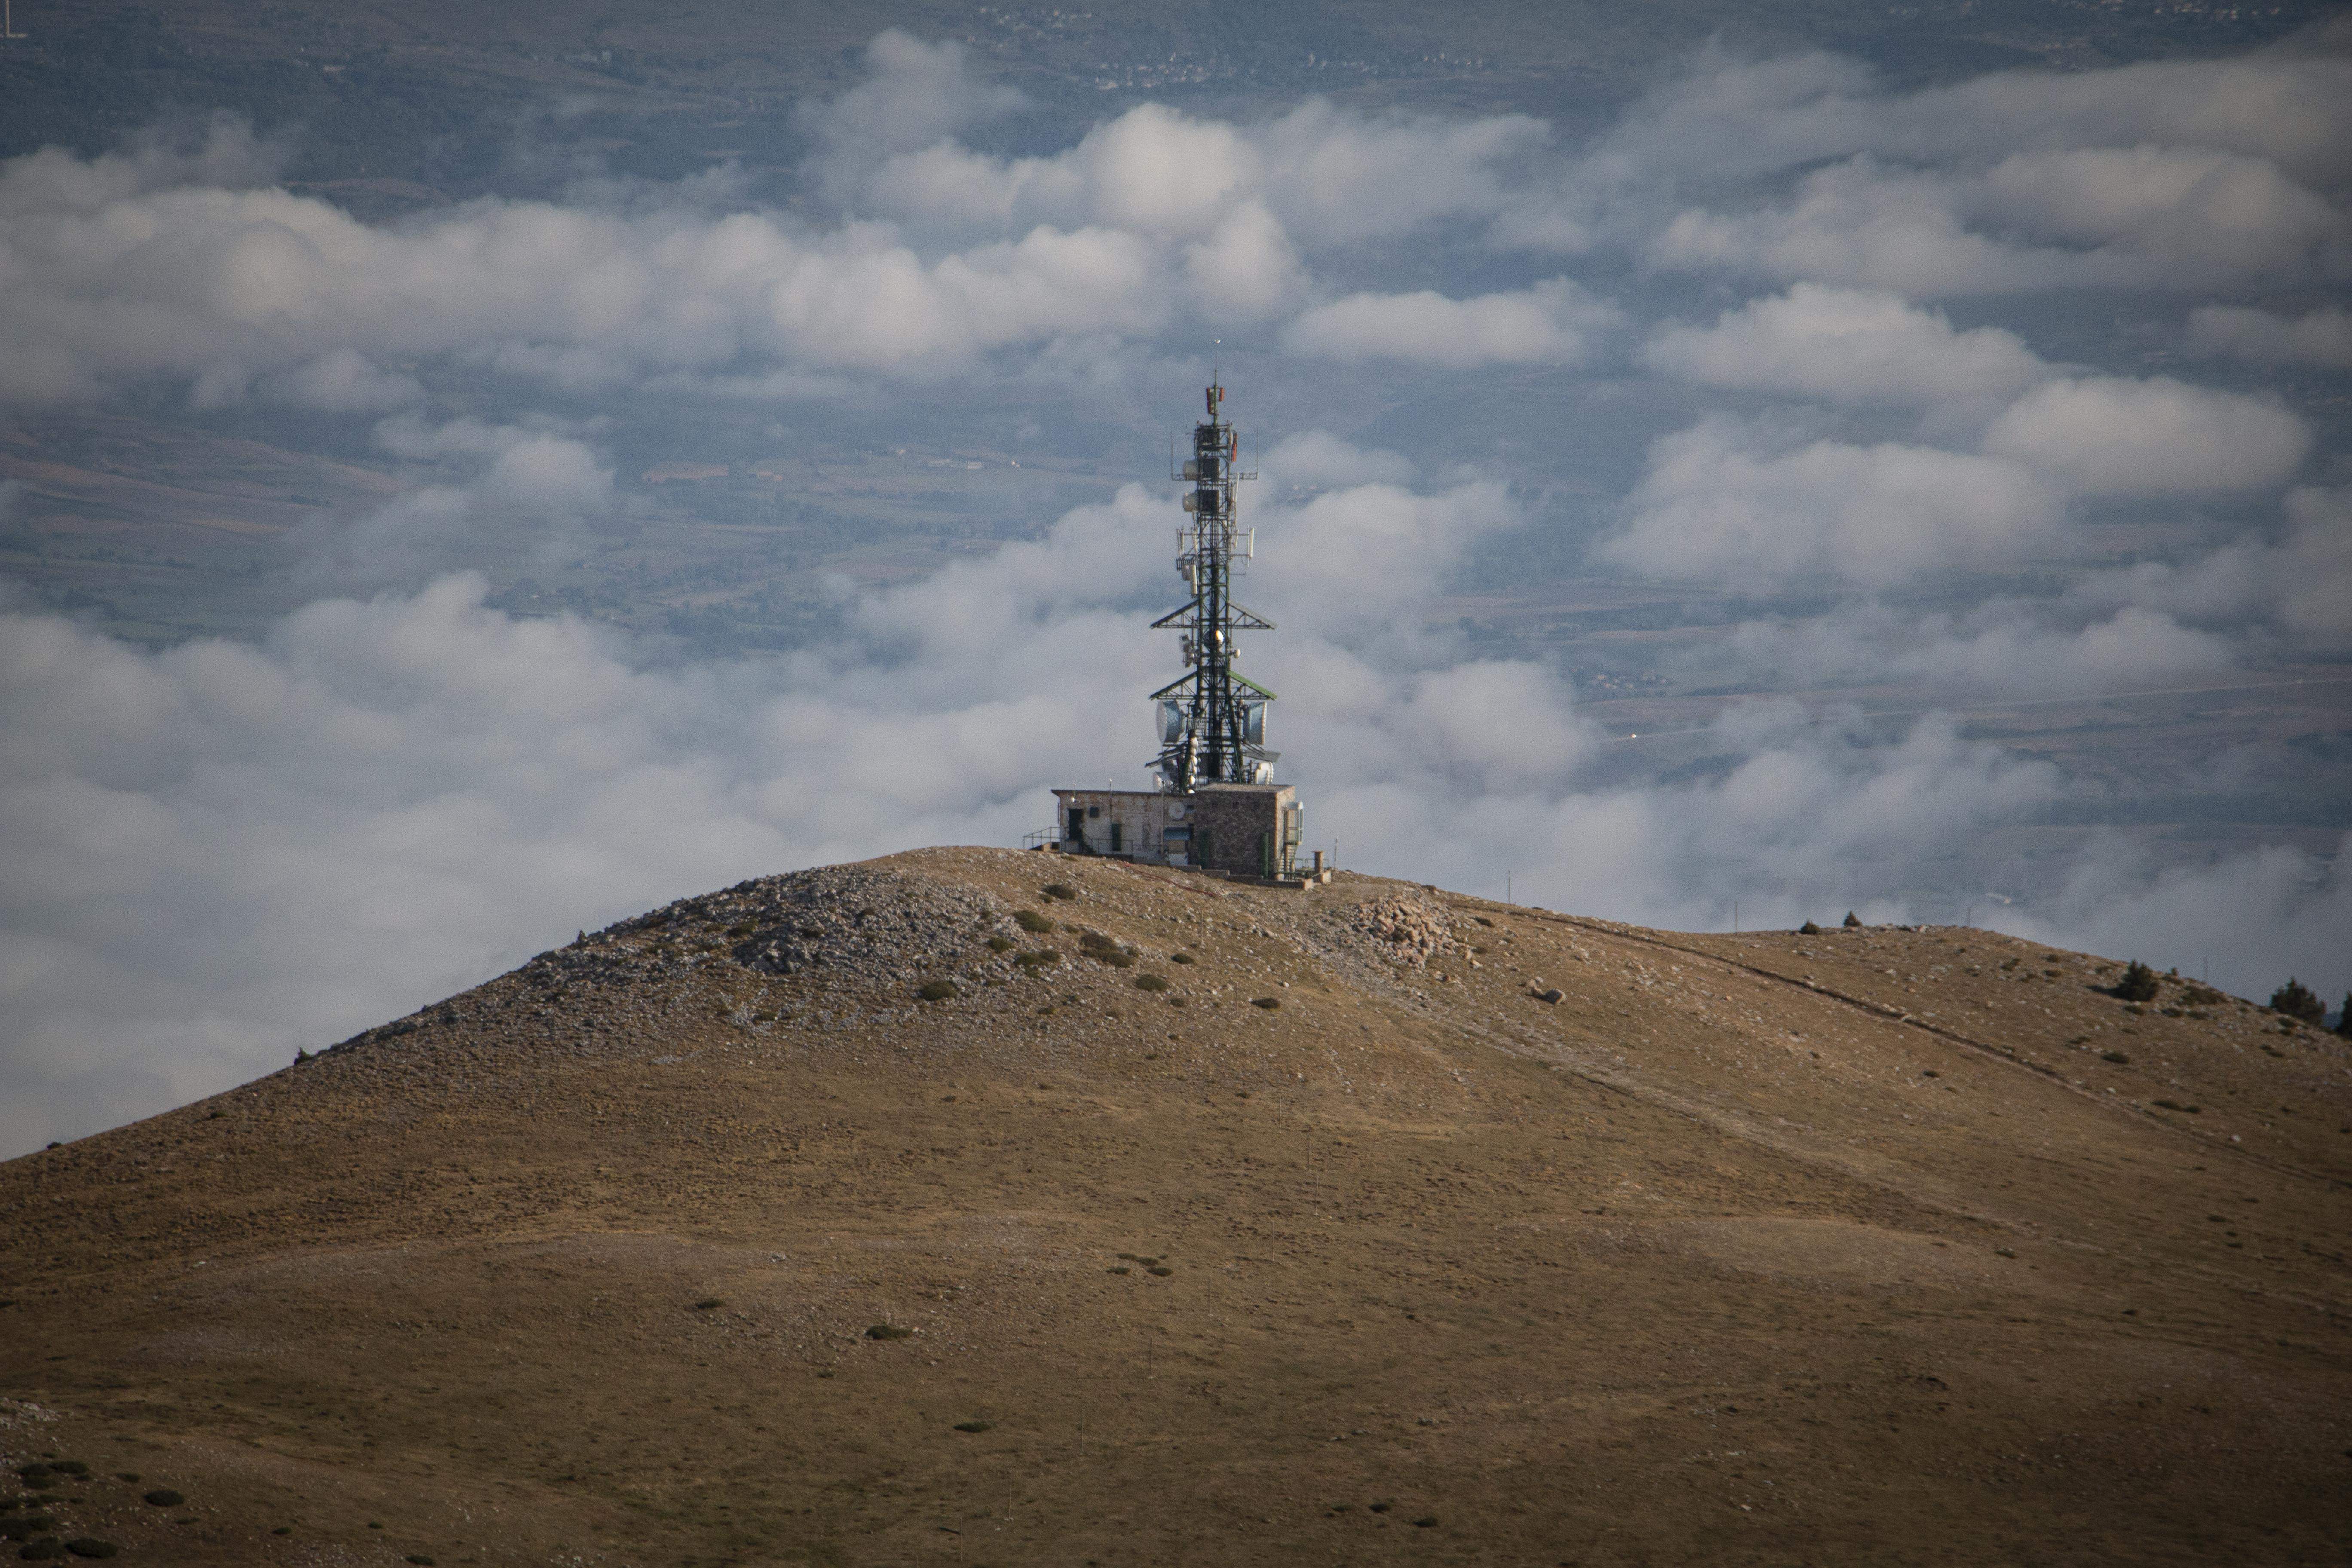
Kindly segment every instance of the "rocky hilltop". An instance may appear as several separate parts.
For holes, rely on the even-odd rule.
[[[0,1531],[42,1553],[118,1552],[125,1564],[1421,1563],[2340,1562],[2352,1548],[2352,1065],[2342,1041],[2176,979],[2142,1005],[2112,994],[2121,964],[1966,929],[1724,935],[1652,931],[1351,875],[1302,892],[1062,857],[948,848],[747,882],[624,922],[212,1100],[0,1166]]]

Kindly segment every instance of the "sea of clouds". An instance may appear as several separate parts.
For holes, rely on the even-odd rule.
[[[1801,684],[1888,678],[2022,699],[2262,679],[2265,664],[2352,654],[2352,483],[2312,422],[2262,378],[2351,369],[2352,32],[2244,58],[1889,90],[1848,59],[1702,58],[1581,144],[1532,118],[1354,113],[1317,99],[1246,123],[1137,106],[1037,156],[984,153],[963,138],[1021,104],[947,44],[880,37],[863,84],[802,114],[812,151],[792,203],[759,204],[734,170],[668,185],[585,177],[557,199],[483,198],[374,225],[276,184],[272,147],[224,121],[200,144],[0,163],[0,400],[43,409],[174,384],[199,408],[245,403],[373,420],[379,447],[455,468],[302,543],[319,597],[258,638],[143,650],[14,600],[0,626],[0,1154],[108,1125],[223,1088],[656,901],[771,871],[942,842],[1012,843],[1046,820],[1054,784],[1139,781],[1152,742],[1138,696],[1167,678],[1172,491],[1136,486],[918,583],[839,593],[843,636],[817,650],[685,666],[605,627],[502,614],[451,548],[492,516],[560,539],[621,504],[584,398],[812,400],[1197,381],[1209,337],[1246,334],[1267,364],[1348,378],[1538,370],[1662,387],[1690,416],[1653,441],[1585,552],[1592,570],[1664,584],[1829,593],[1836,613],[1738,624],[1685,674],[1727,681],[1766,668]],[[1549,665],[1478,652],[1431,623],[1433,604],[1485,543],[1540,524],[1535,500],[1465,453],[1437,463],[1303,428],[1265,453],[1250,604],[1282,623],[1264,658],[1315,842],[1365,869],[1581,910],[1690,928],[1834,918],[1955,920],[1888,889],[1944,885],[1979,837],[2097,791],[1927,711],[1901,730],[1765,698],[1733,705],[1704,739],[1720,763],[1689,778],[1643,778]],[[2275,847],[2165,871],[2121,833],[2080,850],[2055,894],[1975,916],[2038,939],[2194,967],[2257,995],[2292,972],[2325,988],[2352,984],[2352,882],[2334,861]],[[2161,371],[2076,363],[2035,342],[2050,302],[2124,296],[2176,350]],[[545,393],[547,416],[491,424],[440,407],[425,365]],[[1974,574],[2002,584],[1925,616],[1885,596]],[[2116,517],[2150,519],[2163,547],[2115,554]]]

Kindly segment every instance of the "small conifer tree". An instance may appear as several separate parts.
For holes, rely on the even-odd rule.
[[[1860,929],[1864,924],[1855,912],[1850,910],[1844,918],[1843,924],[1846,929]]]
[[[2352,1038],[2352,992],[2347,992],[2335,1033],[2344,1037]]]
[[[2325,1006],[2317,996],[2295,978],[2292,977],[2271,996],[2269,1006],[2273,1012],[2313,1025],[2320,1024],[2325,1015]]]
[[[2154,1000],[2158,994],[2158,977],[2153,969],[2136,959],[2130,962],[2123,977],[2114,988],[2114,994],[2127,1002],[2142,1003]]]

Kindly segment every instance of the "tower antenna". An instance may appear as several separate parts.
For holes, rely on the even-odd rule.
[[[1192,521],[1180,532],[1177,568],[1193,595],[1187,605],[1153,623],[1155,627],[1180,630],[1180,652],[1189,672],[1151,695],[1159,709],[1162,748],[1156,763],[1163,791],[1185,795],[1202,784],[1266,784],[1279,753],[1265,750],[1265,710],[1276,694],[1239,673],[1234,637],[1240,630],[1273,630],[1275,624],[1234,602],[1231,590],[1242,564],[1254,554],[1254,531],[1239,529],[1235,506],[1236,485],[1258,476],[1239,470],[1234,427],[1222,417],[1225,392],[1213,373],[1204,395],[1204,416],[1193,431],[1193,455],[1172,478],[1192,484],[1182,501]]]

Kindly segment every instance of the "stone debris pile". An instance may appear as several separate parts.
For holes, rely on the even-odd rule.
[[[684,991],[653,983],[740,970],[780,976],[807,973],[850,986],[901,991],[912,981],[993,959],[984,943],[990,936],[1021,936],[1008,905],[990,893],[882,868],[835,866],[748,880],[720,891],[684,900],[537,955],[519,969],[480,988],[352,1037],[331,1050],[385,1042],[425,1030],[483,1024],[519,1005],[523,1025],[542,1024],[567,1037],[581,1030],[641,1034],[691,1009]]]
[[[1400,894],[1366,900],[1353,910],[1349,922],[1352,931],[1371,939],[1377,951],[1395,962],[1418,967],[1426,965],[1432,957],[1456,949],[1450,915],[1443,909],[1428,900]]]
[[[900,984],[958,963],[982,940],[1013,929],[1008,906],[989,893],[887,869],[832,867],[747,881],[720,892],[688,900],[614,927],[592,941],[664,939],[690,947],[698,958],[731,960],[748,970],[783,976],[814,970],[837,980]]]

